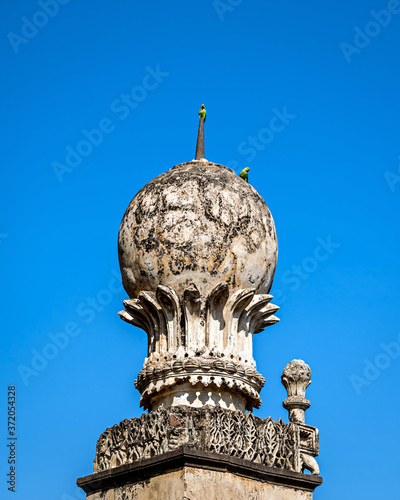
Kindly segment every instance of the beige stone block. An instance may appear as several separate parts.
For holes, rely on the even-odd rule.
[[[313,496],[312,492],[297,488],[276,484],[242,476],[228,472],[216,471],[193,467],[184,467],[182,470],[171,472],[132,484],[128,484],[106,491],[89,494],[86,500],[228,500],[312,500]]]

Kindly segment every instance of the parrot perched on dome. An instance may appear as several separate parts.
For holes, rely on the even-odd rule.
[[[201,105],[198,115],[199,113],[199,118],[204,118],[204,123],[206,119],[206,110],[204,104]]]
[[[248,182],[248,172],[250,169],[251,168],[247,167],[245,168],[240,172],[240,176],[244,181]]]

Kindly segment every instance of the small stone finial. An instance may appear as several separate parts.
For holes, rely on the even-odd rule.
[[[287,391],[288,397],[283,402],[283,407],[288,410],[290,422],[297,423],[305,423],[305,412],[310,406],[310,401],[305,396],[306,389],[311,383],[311,368],[302,360],[293,360],[287,364],[282,374],[281,381]]]

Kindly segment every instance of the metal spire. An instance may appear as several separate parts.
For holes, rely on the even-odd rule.
[[[204,103],[202,105],[199,112],[199,124],[197,140],[195,158],[195,160],[200,160],[200,161],[205,159],[205,152],[204,129],[204,125],[206,117],[206,111],[204,107]]]

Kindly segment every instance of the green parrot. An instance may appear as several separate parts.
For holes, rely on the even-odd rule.
[[[240,172],[240,176],[244,181],[248,182],[248,172],[250,169],[251,168],[247,167],[245,168]]]
[[[206,110],[204,104],[201,105],[198,115],[199,113],[199,118],[204,118],[204,123],[206,119]]]

